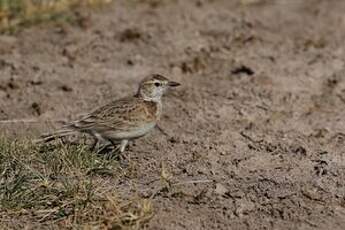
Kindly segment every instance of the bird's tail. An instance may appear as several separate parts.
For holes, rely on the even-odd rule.
[[[73,129],[69,128],[65,128],[65,129],[58,130],[52,133],[49,133],[43,134],[40,136],[42,137],[33,141],[35,143],[44,143],[49,142],[56,139],[71,135],[76,133],[77,131]]]

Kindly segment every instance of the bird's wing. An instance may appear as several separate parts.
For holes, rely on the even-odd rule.
[[[75,128],[81,130],[93,130],[97,131],[114,130],[129,130],[134,129],[139,126],[146,123],[155,121],[156,118],[154,117],[143,100],[136,97],[129,97],[114,101],[108,104],[97,109],[91,113],[87,115],[81,119],[70,124]]]

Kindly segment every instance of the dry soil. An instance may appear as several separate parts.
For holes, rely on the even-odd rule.
[[[300,0],[244,1],[227,0],[169,1],[116,1],[105,9],[95,12],[81,12],[78,20],[71,23],[48,23],[24,29],[14,35],[0,35],[0,120],[17,119],[39,120],[39,123],[21,123],[1,124],[1,134],[19,138],[32,137],[58,126],[53,120],[68,120],[112,100],[135,92],[138,82],[148,73],[159,73],[182,83],[182,87],[164,98],[164,113],[160,125],[170,136],[164,136],[158,130],[132,144],[127,152],[132,162],[131,173],[115,182],[113,186],[123,196],[153,197],[155,215],[146,226],[150,229],[345,229],[345,80],[344,71],[345,49],[345,0]],[[172,183],[181,183],[153,195],[159,187],[162,164]]]

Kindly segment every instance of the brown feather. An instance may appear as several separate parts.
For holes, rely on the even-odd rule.
[[[137,97],[127,97],[122,99],[111,102],[111,103],[99,108],[98,109],[79,120],[71,123],[69,125],[81,131],[95,130],[96,131],[104,131],[109,129],[114,130],[131,130],[142,125],[146,123],[156,122],[159,118],[160,114],[158,102],[146,101]]]

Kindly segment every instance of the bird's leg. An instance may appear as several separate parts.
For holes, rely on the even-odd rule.
[[[92,134],[94,138],[94,142],[91,148],[94,151],[98,154],[102,154],[108,147],[112,145],[112,143],[110,143],[106,140],[100,135],[97,133],[92,133]]]
[[[93,151],[99,148],[99,143],[100,141],[96,138],[94,138],[94,141],[90,148],[91,151]]]
[[[120,144],[120,153],[123,153],[128,143],[128,140],[124,139],[126,140],[122,140]]]
[[[124,152],[126,145],[127,147],[128,141],[127,139],[121,140],[120,145],[114,141],[110,139],[109,138],[109,142],[114,146],[114,149],[119,150],[120,153]]]
[[[128,140],[122,140],[120,143],[120,144],[115,143],[113,140],[109,140],[109,141],[114,147],[114,148],[111,153],[112,154],[117,154],[118,157],[120,161],[127,160],[125,156],[122,154],[124,151],[128,143]]]
[[[120,161],[123,165],[124,162],[124,165],[128,165],[129,159],[128,157],[123,154],[128,143],[128,140],[126,139],[124,140],[122,140],[119,147],[119,157]]]
[[[99,148],[100,137],[96,132],[92,132],[90,133],[93,138],[94,141],[91,147],[90,148],[91,151],[94,151]]]

